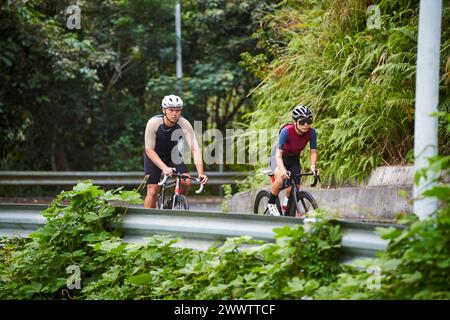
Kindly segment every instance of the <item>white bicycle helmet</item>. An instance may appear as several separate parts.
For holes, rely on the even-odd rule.
[[[175,95],[168,95],[170,96],[165,96],[162,101],[162,107],[165,108],[183,108],[183,102],[181,98]]]
[[[297,120],[301,118],[312,119],[313,116],[311,110],[307,107],[303,105],[297,105],[292,112],[292,118],[295,120]]]

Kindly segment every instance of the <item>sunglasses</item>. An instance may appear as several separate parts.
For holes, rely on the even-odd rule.
[[[165,110],[167,111],[174,112],[181,112],[182,108],[166,108]]]
[[[308,124],[308,125],[312,124],[312,120],[310,119],[301,119],[297,121],[298,124],[304,126],[302,125]]]

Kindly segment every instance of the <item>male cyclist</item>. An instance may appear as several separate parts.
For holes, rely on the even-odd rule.
[[[300,174],[300,154],[305,148],[309,141],[310,147],[310,155],[311,171],[317,174],[320,173],[316,170],[317,156],[317,134],[314,128],[311,127],[313,116],[309,108],[303,105],[297,105],[292,112],[293,123],[285,126],[280,132],[278,144],[272,150],[270,161],[270,165],[276,179],[272,185],[270,198],[268,204],[269,213],[277,216],[281,215],[276,206],[276,199],[283,184],[283,180],[290,178],[291,175]],[[283,210],[286,209],[288,197],[291,190],[290,186],[286,191],[286,198],[282,206]],[[300,183],[300,177],[294,177],[294,181],[298,186]]]
[[[147,181],[147,193],[144,203],[144,208],[155,208],[159,189],[158,183],[162,172],[166,175],[170,175],[175,171],[181,174],[189,176],[189,172],[187,167],[182,160],[182,152],[180,147],[185,139],[192,153],[197,172],[202,184],[206,183],[208,179],[204,172],[201,152],[191,124],[180,115],[183,107],[183,100],[179,97],[174,95],[164,96],[162,103],[162,114],[154,116],[147,122],[145,134],[144,170],[146,176],[150,176]],[[190,186],[190,179],[185,179],[181,181],[180,193],[186,195]]]

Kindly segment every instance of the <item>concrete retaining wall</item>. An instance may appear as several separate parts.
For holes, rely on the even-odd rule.
[[[367,184],[368,187],[397,186],[413,186],[414,166],[383,166],[377,168],[372,172]]]

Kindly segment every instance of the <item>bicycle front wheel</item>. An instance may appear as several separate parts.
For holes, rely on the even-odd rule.
[[[257,195],[255,200],[254,209],[254,214],[258,214],[262,215],[269,214],[269,212],[267,206],[270,196],[270,192],[266,190],[261,190]],[[279,200],[279,198],[277,198],[276,203],[277,208],[281,213],[281,206]]]
[[[172,209],[175,210],[189,210],[189,207],[187,199],[184,195],[176,195],[176,196]]]
[[[159,194],[156,202],[156,207],[157,209],[161,209],[165,208],[163,206],[163,201],[162,196],[163,195]]]
[[[318,208],[317,202],[315,200],[311,194],[305,191],[299,191],[297,194],[297,204],[296,208],[294,207],[293,209],[296,209],[295,216],[299,218],[304,218],[308,212],[312,211]],[[294,216],[294,214],[291,215]]]

